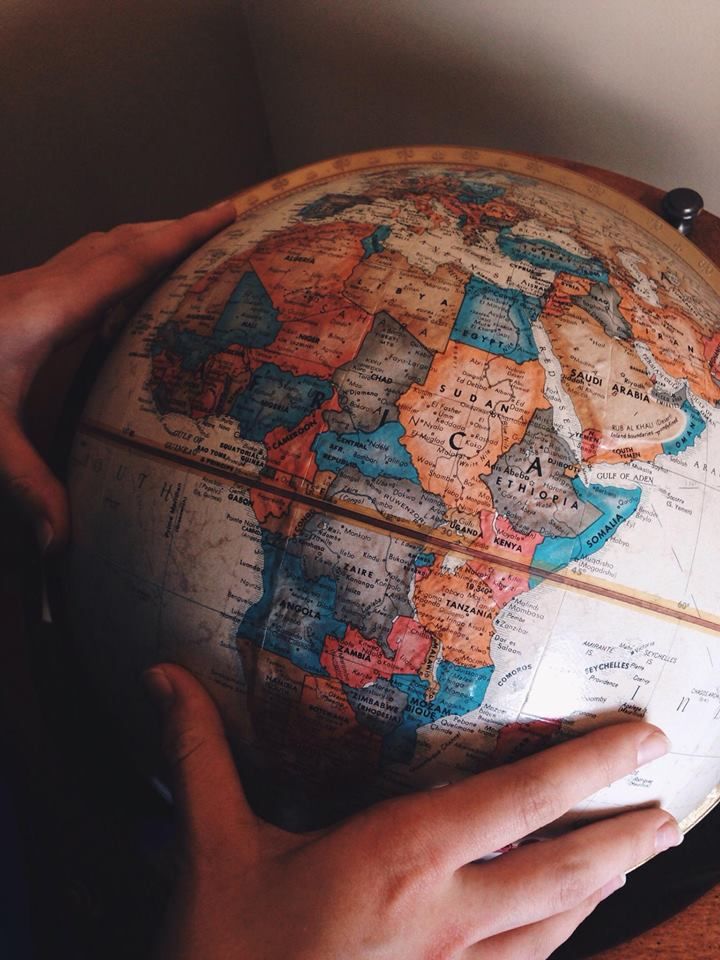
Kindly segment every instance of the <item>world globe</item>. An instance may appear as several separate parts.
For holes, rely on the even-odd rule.
[[[300,829],[325,823],[383,797],[451,782],[604,724],[645,718],[663,728],[672,742],[671,753],[601,791],[571,813],[578,820],[659,802],[688,828],[716,802],[720,768],[720,538],[720,324],[718,272],[688,240],[636,203],[592,180],[545,162],[487,150],[428,146],[347,156],[287,174],[236,197],[237,221],[196,252],[157,288],[118,339],[89,399],[76,434],[68,477],[75,531],[67,578],[73,632],[93,681],[116,717],[141,741],[148,719],[137,679],[144,668],[168,659],[192,669],[218,703],[247,787],[258,809],[274,821]]]

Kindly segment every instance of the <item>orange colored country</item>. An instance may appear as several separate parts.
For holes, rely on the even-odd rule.
[[[634,460],[652,461],[663,452],[663,444],[679,435],[685,424],[685,415],[680,411],[653,399],[653,381],[645,365],[628,341],[609,336],[600,324],[563,293],[553,291],[547,300],[542,315],[542,322],[562,370],[562,385],[571,400],[582,429],[582,452],[586,462],[628,462]]]
[[[283,362],[278,362],[278,366],[287,366],[287,362],[293,362],[298,370],[309,372],[310,366],[323,366],[333,371],[355,357],[364,338],[372,324],[373,316],[341,295],[329,295],[323,299],[321,309],[314,312],[309,307],[302,317],[294,307],[292,318],[281,317],[283,325],[267,351],[289,358]]]
[[[464,294],[464,287],[470,275],[453,264],[442,263],[429,275],[419,267],[411,264],[403,254],[393,250],[383,250],[361,261],[355,268],[347,283],[345,292],[347,297],[371,315],[383,310],[388,312],[425,346],[434,351],[444,351]]]
[[[424,385],[414,384],[398,401],[399,419],[405,430],[402,442],[411,455],[424,488],[443,497],[448,507],[474,517],[490,505],[489,491],[482,477],[490,473],[497,459],[524,436],[529,422],[536,410],[550,405],[543,394],[545,375],[540,362],[530,361],[520,364],[508,358],[450,340],[445,351],[435,356]]]
[[[687,380],[693,391],[710,403],[715,404],[720,400],[720,384],[713,379],[712,359],[709,363],[706,354],[707,341],[694,320],[674,305],[653,306],[638,296],[629,285],[614,277],[613,282],[621,297],[619,309],[632,328],[634,337],[647,343],[657,362],[673,377]]]
[[[250,256],[250,262],[275,306],[280,312],[280,320],[303,320],[320,312],[325,300],[342,295],[345,283],[364,253],[361,241],[373,231],[372,226],[349,222],[333,222],[320,224],[298,224],[258,244]]]
[[[499,610],[491,589],[468,563],[464,563],[456,570],[443,569],[442,560],[436,560],[431,573],[420,581],[416,581],[414,600],[419,620],[428,632],[441,641],[443,659],[465,666],[474,667],[483,667],[491,664],[490,643],[493,632],[493,621]]]

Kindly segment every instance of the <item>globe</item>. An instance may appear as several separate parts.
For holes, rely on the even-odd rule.
[[[582,819],[659,802],[688,828],[715,803],[720,769],[720,540],[714,523],[720,514],[720,275],[691,243],[644,208],[592,180],[545,162],[488,150],[429,147],[355,154],[290,173],[236,197],[238,219],[164,279],[120,336],[90,396],[74,441],[69,478],[75,531],[66,579],[74,634],[89,672],[110,709],[141,742],[148,720],[138,682],[141,670],[161,660],[180,662],[200,677],[220,708],[250,795],[269,819],[298,828],[322,824],[381,798],[454,781],[603,724],[645,718],[667,731],[672,752],[590,798],[570,815]]]

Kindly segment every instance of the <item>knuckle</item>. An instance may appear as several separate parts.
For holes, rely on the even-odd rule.
[[[522,955],[522,960],[545,960],[548,956],[559,944],[556,937],[549,936],[544,924],[538,928],[531,931],[526,948]]]
[[[381,879],[383,911],[388,921],[403,923],[418,903],[432,901],[443,874],[443,863],[436,844],[432,844],[422,824],[398,824],[389,833],[387,818],[367,824],[362,837],[364,844],[378,852],[382,866]],[[398,850],[402,850],[402,857],[397,856]]]
[[[591,906],[564,918],[564,922],[557,925],[552,925],[543,923],[539,924],[534,936],[529,946],[528,952],[522,956],[522,960],[545,960],[567,941],[579,926],[595,908]]]
[[[557,865],[556,876],[557,885],[552,895],[554,913],[561,913],[575,907],[589,895],[588,884],[588,861],[578,853],[576,853],[566,858]]]
[[[531,770],[525,770],[516,782],[515,788],[518,823],[523,836],[552,821],[558,816],[557,803],[557,792],[551,779],[546,776]]]
[[[636,821],[635,828],[629,838],[627,864],[630,869],[650,857],[654,856],[656,852],[656,844],[657,832],[662,825],[668,821],[668,815],[661,810],[655,809],[641,812],[638,817],[632,818]]]
[[[413,849],[414,853],[408,864],[410,871],[410,890],[429,890],[436,889],[438,884],[447,873],[447,864],[445,856],[436,838],[432,829],[421,829],[419,827],[411,832],[407,842],[403,844],[403,850]]]
[[[3,478],[3,484],[9,496],[22,500],[30,498],[34,492],[34,487],[33,478],[27,475],[16,475]]]
[[[585,902],[579,910],[579,922],[581,922],[592,913],[595,908],[606,898],[602,887],[593,892],[591,896],[587,898]]]
[[[42,472],[42,467],[38,466],[37,474],[29,474],[0,477],[0,489],[13,501],[31,514],[36,514],[40,512],[47,512],[48,508],[47,504],[53,490]]]
[[[112,228],[109,235],[119,238],[123,238],[135,235],[138,231],[139,225],[135,223],[123,223]]]
[[[207,738],[204,732],[190,725],[179,725],[169,732],[167,739],[167,753],[174,766],[182,763],[205,744]]]
[[[596,745],[593,754],[593,761],[599,779],[606,786],[608,786],[617,780],[625,772],[621,768],[621,759],[623,759],[618,753],[617,748],[611,749],[609,744],[603,742]],[[628,769],[632,769],[631,765]]]
[[[445,924],[442,929],[434,935],[427,951],[422,954],[421,960],[455,960],[463,954],[468,946],[472,941],[472,935],[466,925],[460,924]]]

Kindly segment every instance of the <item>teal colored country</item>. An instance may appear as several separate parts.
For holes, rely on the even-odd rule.
[[[298,211],[298,215],[305,220],[322,220],[339,214],[346,210],[358,205],[371,205],[373,201],[371,196],[336,193],[329,193],[322,196],[304,206]]]
[[[341,434],[331,431],[324,432],[316,437],[312,446],[319,469],[336,473],[348,466],[354,466],[367,477],[385,476],[419,482],[419,476],[408,451],[400,442],[400,437],[404,435],[404,428],[395,420],[370,433],[360,432]]]
[[[548,240],[524,237],[510,232],[509,228],[504,228],[498,233],[497,244],[502,253],[514,260],[523,260],[536,267],[554,272],[563,272],[604,283],[608,282],[607,267],[598,259],[581,257]]]
[[[553,572],[563,568],[573,561],[590,556],[602,548],[614,535],[622,524],[633,515],[640,502],[641,488],[626,489],[596,484],[585,485],[578,477],[571,482],[579,499],[596,507],[602,513],[598,519],[574,537],[547,537],[537,546],[533,555],[532,567]],[[542,576],[531,577],[530,586],[535,587],[542,581]]]
[[[235,287],[215,325],[211,335],[205,336],[191,330],[180,329],[175,321],[171,320],[160,328],[150,351],[154,355],[167,348],[181,357],[182,368],[191,371],[197,370],[212,356],[234,346],[257,348],[266,346],[273,342],[282,324],[277,318],[278,313],[264,287],[254,271],[247,270]]]
[[[335,581],[324,575],[310,581],[303,573],[301,559],[287,550],[287,540],[267,530],[262,530],[262,547],[264,556],[263,575],[263,592],[261,598],[249,608],[238,628],[237,636],[287,659],[303,670],[314,675],[327,675],[319,660],[327,634],[342,637],[348,626],[337,620],[334,613],[337,589]]]
[[[366,237],[362,238],[361,242],[364,252],[363,259],[366,259],[373,254],[384,251],[384,244],[391,232],[391,227],[387,225],[380,225],[373,232]]]
[[[280,426],[291,429],[301,422],[304,418],[332,395],[332,385],[323,379],[305,375],[297,376],[270,363],[265,363],[255,371],[247,388],[237,396],[229,414],[236,419],[242,436],[252,441],[262,441],[268,433]]]
[[[459,309],[451,334],[451,339],[509,358],[519,363],[538,358],[538,353],[532,332],[532,324],[541,312],[542,307],[540,299],[517,290],[500,287],[473,275],[466,284],[464,297]]]
[[[223,310],[215,326],[214,337],[228,343],[238,344],[253,348],[268,346],[274,340],[281,325],[277,317],[279,310],[273,307],[271,300],[257,274],[250,270],[244,274],[234,289]]]
[[[459,184],[458,199],[463,203],[482,205],[505,194],[505,188],[496,184],[489,183],[479,180],[474,180],[467,178],[463,178]]]
[[[686,424],[681,435],[673,440],[667,441],[662,444],[663,450],[666,454],[676,454],[681,452],[689,447],[694,445],[695,440],[701,435],[707,425],[700,413],[687,399],[682,405],[681,408],[686,417]]]
[[[462,716],[478,708],[482,704],[494,670],[492,665],[476,668],[441,660],[437,668],[436,678],[439,689],[430,701],[426,699],[427,681],[414,674],[394,674],[390,682],[408,697],[399,725],[385,737],[383,743],[383,759],[396,762],[409,762],[414,755],[418,728],[450,715]]]
[[[419,568],[432,566],[435,562],[435,553],[424,551],[417,555],[414,561],[414,565]]]

